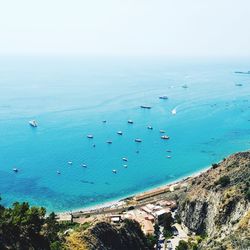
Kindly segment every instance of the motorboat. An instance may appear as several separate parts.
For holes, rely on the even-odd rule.
[[[160,96],[159,99],[166,100],[169,98],[165,95],[164,96]]]
[[[165,156],[169,159],[172,157],[168,155],[169,156]]]
[[[71,165],[74,163],[72,161],[68,161],[68,164]]]
[[[85,164],[81,164],[81,167],[86,168],[87,168],[87,165]]]
[[[35,127],[39,126],[38,125],[38,122],[37,124],[36,120],[30,120],[29,122],[30,126]]]
[[[161,130],[158,132],[162,133],[165,133],[165,130]]]
[[[17,173],[19,170],[17,168],[13,168],[13,171]]]
[[[166,135],[162,135],[164,136],[161,136],[161,139],[167,140],[171,138],[170,137]]]
[[[62,173],[59,171],[57,171],[57,174],[60,175]]]
[[[122,160],[127,162],[128,160],[128,159],[124,157],[123,159],[122,157]]]
[[[130,124],[133,124],[133,121],[132,120],[128,120],[129,125]]]
[[[86,136],[88,137],[86,138],[92,139],[95,137],[91,134],[90,134]]]
[[[126,168],[129,166],[125,164],[124,163],[123,167]]]
[[[111,171],[115,174],[117,173],[117,170],[116,171],[115,169]]]
[[[118,131],[117,133],[118,135],[122,135],[124,133],[122,131]]]
[[[182,85],[182,88],[188,88],[187,84],[183,84],[185,85]]]
[[[107,144],[112,144],[112,141],[107,141]]]
[[[151,106],[141,105],[140,107],[143,109],[151,109],[152,107]]]
[[[108,121],[104,120],[101,122],[105,123]]]
[[[153,127],[149,125],[147,128],[151,130],[153,129]]]
[[[142,140],[138,138],[137,139],[136,137],[135,142],[140,142],[138,143],[142,142]]]
[[[171,111],[172,115],[176,115],[177,111],[178,110],[174,109]]]

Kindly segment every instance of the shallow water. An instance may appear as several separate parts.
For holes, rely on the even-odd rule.
[[[0,190],[3,205],[9,205],[15,201],[28,201],[32,204],[45,206],[48,210],[64,211],[89,206],[119,198],[166,183],[195,172],[213,163],[234,152],[249,149],[250,143],[250,75],[233,74],[235,70],[250,70],[250,64],[244,61],[223,62],[219,61],[174,61],[152,58],[131,59],[127,58],[99,59],[61,58],[12,58],[0,58]],[[166,130],[171,140],[160,140],[160,129]],[[28,124],[29,119],[36,119],[39,124],[38,128],[31,128]],[[152,109],[142,110],[139,105],[151,105]],[[159,100],[159,95],[167,95],[169,100]],[[85,138],[87,134],[94,134],[94,140]],[[134,138],[142,138],[142,143],[135,143]],[[128,118],[134,121],[133,126],[127,123]],[[170,113],[175,107],[177,111],[176,116]],[[12,172],[13,166],[19,169],[18,173]],[[115,134],[119,130],[124,131],[122,136]],[[124,163],[121,157],[128,157],[128,162]],[[148,125],[152,125],[153,130],[146,129]],[[107,144],[106,140],[112,140],[112,145]],[[80,164],[87,164],[87,168],[83,168]],[[117,170],[117,174],[112,173],[113,168]],[[189,88],[181,88],[185,83]],[[124,168],[122,164],[127,164],[129,168]],[[234,84],[243,83],[241,87]],[[101,121],[107,119],[107,124]],[[67,164],[72,161],[72,165]],[[56,174],[60,171],[61,175]]]

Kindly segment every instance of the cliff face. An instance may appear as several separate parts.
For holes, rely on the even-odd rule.
[[[129,220],[125,220],[120,227],[115,227],[108,223],[104,222],[100,222],[95,225],[84,232],[74,236],[74,238],[78,238],[78,242],[79,246],[85,246],[80,249],[92,250],[150,250],[152,249],[149,245],[145,236],[141,230],[140,225],[135,221]],[[75,245],[75,241],[71,240],[68,244],[68,249],[78,249],[80,248]]]
[[[178,214],[183,224],[192,232],[202,235],[205,239],[201,245],[201,249],[245,249],[250,246],[250,226],[249,222],[250,212],[250,193],[249,189],[250,185],[250,152],[238,153],[229,157],[218,164],[214,164],[213,168],[190,181],[187,190],[179,199],[179,207]]]

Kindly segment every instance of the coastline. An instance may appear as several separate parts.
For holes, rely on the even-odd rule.
[[[126,195],[126,196],[109,201],[102,203],[82,208],[70,210],[72,211],[55,212],[59,218],[59,220],[66,216],[78,214],[97,213],[106,210],[114,208],[118,208],[125,200],[132,199],[136,196],[139,196],[147,193],[150,194],[162,189],[166,189],[185,182],[186,181],[196,177],[204,173],[210,169],[211,169],[212,165],[208,165],[210,166],[205,167],[200,170],[197,171],[192,174],[187,175],[179,178],[175,180],[164,184],[160,184],[159,186],[149,188],[142,191],[136,192],[130,195]]]

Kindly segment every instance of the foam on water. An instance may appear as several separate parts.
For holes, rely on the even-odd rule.
[[[171,62],[161,59],[114,59],[40,58],[10,58],[0,60],[0,190],[4,205],[9,205],[15,201],[28,201],[32,204],[46,206],[49,210],[64,211],[89,206],[119,198],[166,183],[195,172],[233,152],[248,149],[250,144],[250,76],[232,73],[237,69],[248,70],[250,65],[245,62]],[[27,122],[35,118],[40,125],[36,128],[31,128]],[[162,128],[171,139],[162,141],[160,132]],[[141,109],[139,105],[151,105],[152,109]],[[161,100],[157,97],[167,95],[169,100]],[[87,134],[94,134],[94,139],[87,139]],[[129,158],[124,168],[123,157]],[[12,171],[13,167],[19,168],[18,174]],[[130,118],[134,121],[133,125],[126,123]],[[141,143],[134,142],[136,138],[142,139]],[[177,110],[176,115],[170,114],[173,109]],[[117,135],[117,131],[123,131],[123,136]],[[148,124],[152,126],[153,130],[147,129]],[[235,83],[243,83],[241,87],[235,85]],[[182,88],[185,83],[189,88]],[[105,143],[111,139],[112,144]],[[114,168],[118,173],[113,173]]]

